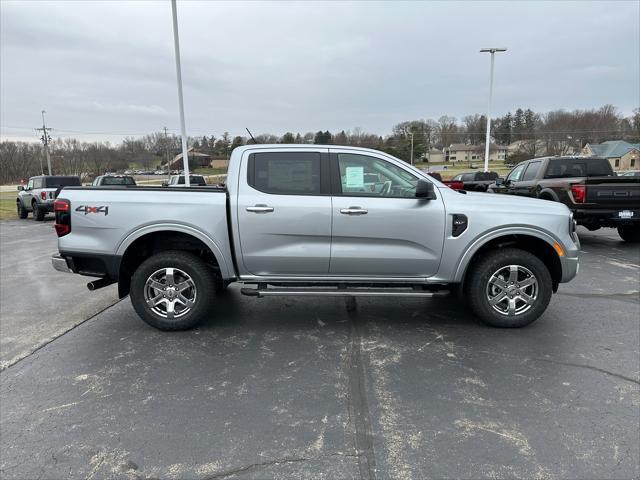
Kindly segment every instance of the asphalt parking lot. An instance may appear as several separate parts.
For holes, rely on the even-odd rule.
[[[580,231],[583,254],[579,278],[561,287],[544,316],[525,330],[499,330],[480,326],[454,299],[359,299],[357,311],[348,313],[341,299],[246,298],[234,287],[220,297],[209,321],[194,331],[164,334],[139,321],[127,298],[115,304],[114,287],[89,294],[84,287],[87,279],[51,271],[48,255],[55,250],[55,237],[48,224],[1,222],[2,300],[0,345],[4,370],[0,374],[0,477],[4,478],[111,478],[134,479],[173,478],[216,479],[225,478],[415,478],[639,478],[640,470],[640,248],[621,242],[613,230]]]

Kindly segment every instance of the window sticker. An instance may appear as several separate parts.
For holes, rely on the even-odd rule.
[[[360,188],[364,186],[364,168],[361,166],[354,167],[352,166],[350,167],[346,167],[346,187],[351,188]]]

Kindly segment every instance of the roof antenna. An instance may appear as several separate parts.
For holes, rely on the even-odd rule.
[[[258,143],[255,139],[252,134],[249,130],[248,128],[245,128],[252,140],[253,140],[254,144],[257,144]]]

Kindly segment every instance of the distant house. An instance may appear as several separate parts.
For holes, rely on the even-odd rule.
[[[461,162],[465,162],[469,163],[474,162],[484,162],[485,150],[485,145],[451,144],[450,146],[444,149],[445,157],[445,161],[453,163]],[[489,161],[504,161],[507,154],[507,146],[495,144],[490,144],[489,157]]]
[[[192,147],[188,149],[188,153],[189,165],[190,169],[195,168],[204,167],[208,167],[212,159],[211,155],[199,152]],[[171,161],[170,169],[183,169],[183,157],[182,152],[174,157]]]
[[[445,155],[443,151],[433,148],[427,152],[426,157],[426,161],[430,163],[444,163],[445,161]]]
[[[640,144],[633,144],[620,140],[606,141],[600,144],[586,144],[582,153],[586,156],[595,156],[607,158],[611,164],[614,171],[618,171],[631,170],[640,168]]]

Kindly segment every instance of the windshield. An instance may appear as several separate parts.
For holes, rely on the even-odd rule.
[[[613,176],[613,172],[610,163],[605,159],[588,159],[554,159],[549,162],[545,178],[561,178],[584,177],[609,176]]]
[[[44,188],[55,188],[69,186],[81,186],[81,183],[79,177],[44,177]]]

